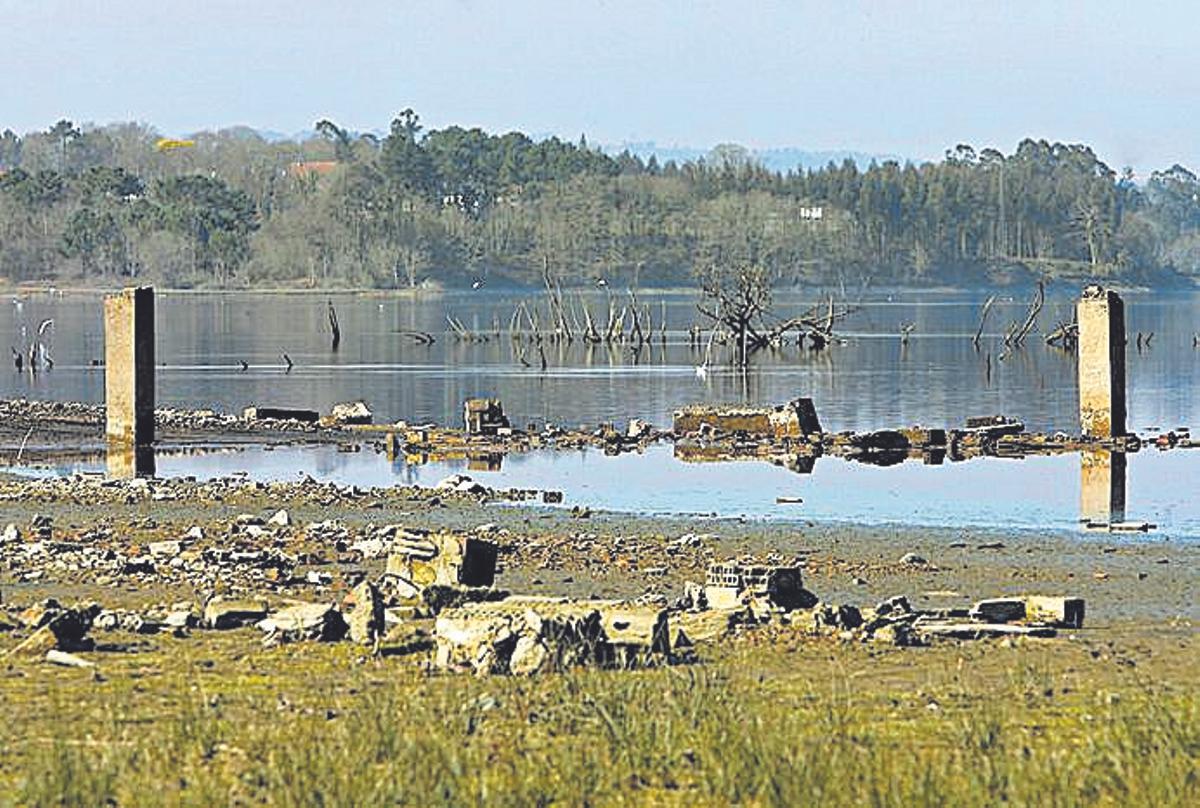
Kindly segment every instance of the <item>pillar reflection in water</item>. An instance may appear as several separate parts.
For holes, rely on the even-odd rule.
[[[130,479],[138,477],[153,477],[156,472],[156,464],[153,446],[138,446],[123,442],[110,442],[107,447],[106,458],[106,468],[107,476],[112,479]]]
[[[1125,521],[1127,461],[1125,453],[1104,450],[1090,450],[1081,453],[1081,488],[1080,511],[1081,521],[1088,523],[1109,524]]]

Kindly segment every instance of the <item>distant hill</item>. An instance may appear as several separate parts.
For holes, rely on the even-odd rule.
[[[767,169],[783,172],[799,169],[812,169],[823,168],[831,162],[839,165],[847,159],[853,160],[863,170],[872,162],[881,163],[887,160],[921,162],[895,154],[875,154],[866,152],[846,150],[807,150],[795,147],[778,147],[750,151],[754,158]],[[653,155],[660,164],[672,159],[677,163],[696,160],[707,156],[711,149],[677,145],[660,145],[653,141],[601,145],[603,152],[614,156],[626,150],[644,160]]]

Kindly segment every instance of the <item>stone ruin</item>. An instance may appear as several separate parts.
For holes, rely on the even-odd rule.
[[[504,414],[500,399],[483,398],[467,399],[464,405],[464,429],[468,435],[488,435],[492,436],[503,434],[501,430],[507,430],[511,428],[510,422]]]
[[[625,668],[641,667],[671,661],[671,642],[667,610],[617,601],[581,600],[519,596],[491,603],[476,603],[440,612],[435,623],[436,648],[435,663],[438,668],[469,671],[478,674],[526,674],[555,672],[582,665]]]
[[[808,398],[798,398],[788,403],[774,407],[756,408],[748,407],[690,406],[674,412],[673,427],[676,436],[709,432],[716,434],[727,434],[738,433],[775,439],[790,438],[807,438],[820,435],[822,431],[812,400]]]
[[[795,566],[772,566],[727,562],[712,564],[708,567],[703,595],[708,608],[719,609],[734,609],[744,607],[773,608],[788,611],[799,608],[808,608],[816,604],[818,598],[803,588],[801,570]]]
[[[491,587],[494,582],[497,557],[497,546],[489,541],[447,533],[420,535],[406,532],[393,538],[392,552],[388,557],[385,576],[398,590],[402,597],[414,597],[423,589],[433,586]]]

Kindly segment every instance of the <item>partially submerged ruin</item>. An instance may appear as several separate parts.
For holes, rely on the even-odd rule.
[[[673,428],[676,435],[699,434],[723,435],[736,434],[777,439],[819,437],[822,431],[813,401],[809,398],[798,398],[786,404],[767,408],[696,405],[676,411],[673,418]]]

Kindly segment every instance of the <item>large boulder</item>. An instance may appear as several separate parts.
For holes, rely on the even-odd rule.
[[[290,606],[273,613],[256,624],[267,635],[265,641],[269,644],[305,640],[324,641],[340,641],[347,633],[348,627],[342,615],[333,605],[301,603]]]

